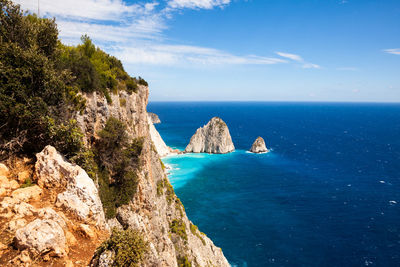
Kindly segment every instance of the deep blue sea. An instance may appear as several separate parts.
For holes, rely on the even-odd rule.
[[[162,122],[156,126],[168,146],[184,149],[197,128],[204,125],[214,116],[219,116],[227,123],[236,149],[234,153],[223,155],[193,154],[164,158],[163,161],[173,167],[170,178],[177,194],[184,204],[189,218],[221,248],[232,266],[400,266],[400,104],[281,103],[254,103],[228,102],[182,103],[152,102],[147,109],[158,114]],[[262,136],[272,152],[265,154],[246,153],[257,136]]]

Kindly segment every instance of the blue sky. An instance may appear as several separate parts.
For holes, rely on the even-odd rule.
[[[61,39],[67,44],[77,44],[81,35],[86,33],[103,49],[121,59],[127,71],[133,76],[142,76],[150,83],[150,101],[235,101],[353,101],[400,102],[400,1],[379,0],[185,0],[123,1],[119,0],[40,0],[40,16],[55,17],[59,26]],[[37,12],[37,2],[30,0],[16,0],[24,9]]]

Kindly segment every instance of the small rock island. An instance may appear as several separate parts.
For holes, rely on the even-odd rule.
[[[269,152],[269,151],[266,146],[264,139],[262,137],[258,137],[254,142],[250,150],[250,152],[255,153],[264,153]]]
[[[186,153],[202,153],[223,154],[231,152],[235,150],[234,144],[233,144],[229,130],[225,122],[221,118],[217,117],[213,117],[206,125],[198,129],[191,139],[188,145],[185,150]]]

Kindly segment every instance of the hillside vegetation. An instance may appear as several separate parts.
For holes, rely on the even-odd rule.
[[[58,38],[58,30],[54,19],[48,19],[40,18],[35,15],[24,13],[18,5],[14,5],[11,1],[0,0],[0,114],[0,160],[14,154],[24,153],[30,155],[41,150],[45,145],[50,144],[69,158],[76,156],[79,152],[83,152],[82,135],[75,122],[72,118],[75,113],[84,110],[86,100],[82,97],[81,92],[99,92],[105,96],[110,103],[109,93],[121,90],[133,93],[137,90],[138,84],[147,85],[146,81],[141,78],[136,79],[129,76],[118,59],[106,53],[94,45],[88,36],[81,36],[82,44],[75,46],[69,46],[62,44]]]

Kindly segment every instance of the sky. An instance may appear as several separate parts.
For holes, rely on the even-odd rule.
[[[38,0],[14,0],[25,10],[38,13],[38,4],[40,17],[56,17],[61,40],[66,44],[75,45],[80,43],[80,37],[87,33],[97,46],[120,59],[130,76],[141,76],[150,83],[150,101],[319,101],[374,102],[400,102],[400,0],[394,0],[150,0],[137,1],[111,0]]]

